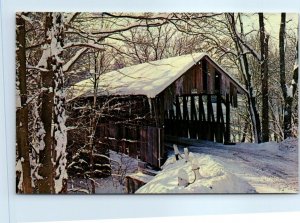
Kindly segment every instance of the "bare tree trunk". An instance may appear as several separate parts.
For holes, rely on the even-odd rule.
[[[246,55],[247,54],[243,54],[242,58],[239,60],[243,60],[246,76],[247,77],[246,86],[249,94],[247,95],[248,97],[248,102],[250,117],[251,117],[252,127],[253,132],[254,140],[256,143],[261,143],[261,128],[259,115],[256,104],[256,99],[253,92],[252,77],[252,75],[250,74],[248,62]]]
[[[97,62],[98,57],[95,55],[99,55],[94,52],[94,71],[93,82],[94,80],[93,87],[93,102],[91,116],[92,114],[92,119],[90,125],[91,131],[90,136],[91,134],[90,143],[90,164],[91,168],[90,169],[91,173],[90,174],[91,178],[92,194],[95,194],[96,192],[96,188],[94,176],[95,176],[94,171],[95,171],[94,164],[94,160],[95,140],[95,136],[97,124],[96,104],[97,100],[98,82],[98,76],[97,78],[98,69],[97,65],[98,61]]]
[[[22,15],[17,15],[16,20],[17,30],[16,34],[17,46],[17,62],[18,64],[17,69],[18,87],[20,98],[20,107],[17,108],[16,116],[17,146],[17,160],[22,163],[22,175],[19,177],[22,177],[22,191],[17,192],[22,192],[27,194],[32,193],[31,178],[30,155],[28,139],[29,138],[28,129],[28,117],[27,94],[26,67],[26,41],[25,37],[26,33],[25,26],[25,20],[20,16]]]
[[[250,71],[249,66],[248,59],[243,45],[240,41],[241,37],[238,32],[236,27],[236,23],[234,15],[235,14],[229,13],[226,14],[229,23],[229,27],[231,34],[233,40],[234,40],[236,48],[237,51],[239,56],[238,58],[241,68],[241,69],[244,79],[247,91],[248,91],[247,97],[248,101],[248,107],[250,115],[250,119],[252,124],[252,129],[255,143],[260,143],[261,141],[261,128],[259,115],[256,104],[256,98],[255,98],[253,90],[252,75]],[[241,19],[239,15],[241,33],[243,37],[243,24]]]
[[[265,142],[269,141],[269,109],[268,82],[268,46],[269,36],[265,34],[264,15],[263,13],[259,13],[259,17],[260,37],[261,59],[261,79],[262,83],[261,87],[262,97],[262,141]]]
[[[45,130],[44,143],[45,147],[40,152],[39,160],[41,165],[39,169],[39,174],[42,178],[38,180],[38,188],[40,193],[61,193],[66,185],[66,180],[67,176],[66,169],[66,153],[67,133],[65,125],[66,118],[65,113],[64,77],[62,69],[62,59],[61,61],[64,34],[63,36],[63,17],[61,13],[46,13],[45,32],[45,44],[42,57],[38,65],[46,70],[41,72],[43,94],[42,92],[41,120]]]
[[[286,20],[286,15],[287,14],[283,13],[281,15],[281,21],[279,35],[279,43],[280,69],[280,82],[284,100],[286,100],[287,96],[286,78],[285,75],[285,46],[284,42],[285,38]],[[285,132],[285,127],[284,130]],[[283,137],[286,138],[285,136]],[[287,134],[283,134],[285,135]],[[285,108],[284,109],[285,111]]]
[[[283,110],[284,118],[284,124],[283,128],[284,134],[284,139],[290,136],[291,136],[291,115],[292,99],[287,93],[286,75],[285,72],[286,72],[285,67],[285,45],[284,40],[285,42],[286,22],[286,14],[282,12],[281,17],[281,21],[279,35],[279,43],[280,63],[280,82],[284,100],[284,106]]]
[[[298,74],[298,72],[294,72],[293,78],[293,82],[288,84],[286,83],[285,56],[285,45],[284,40],[285,42],[286,18],[286,13],[282,13],[281,16],[281,21],[279,35],[279,42],[280,64],[280,82],[284,100],[284,106],[283,110],[284,120],[283,128],[284,134],[284,139],[285,139],[292,136],[292,112],[293,98],[297,88]],[[298,49],[297,52],[298,54]]]
[[[43,178],[38,180],[38,189],[39,193],[54,193],[54,169],[52,160],[53,154],[53,149],[52,124],[54,101],[53,84],[53,80],[54,74],[52,70],[52,62],[50,56],[51,55],[47,55],[51,42],[50,31],[53,26],[52,20],[53,20],[51,12],[46,14],[45,29],[45,48],[43,54],[42,59],[47,60],[42,62],[47,64],[44,68],[49,70],[47,71],[41,71],[41,75],[42,87],[43,90],[41,100],[42,100],[41,111],[41,121],[43,124],[45,133],[44,140],[44,149],[40,151],[39,157],[39,161],[41,165],[39,169],[39,175]]]
[[[64,41],[64,30],[63,15],[60,13],[53,13],[53,23],[54,28],[52,33],[53,37],[52,42],[56,42],[56,46],[52,49],[54,52],[52,56],[52,68],[54,76],[53,84],[54,98],[54,108],[53,119],[54,125],[53,129],[54,145],[54,153],[53,160],[55,160],[55,193],[61,193],[66,192],[67,182],[67,160],[66,156],[67,136],[66,120],[65,107],[66,102],[65,95],[64,77],[63,68],[63,60],[62,60]]]

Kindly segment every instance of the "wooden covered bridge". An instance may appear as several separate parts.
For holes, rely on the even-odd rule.
[[[198,53],[164,59],[157,61],[145,63],[127,67],[104,74],[100,78],[97,91],[97,105],[101,113],[97,133],[101,142],[110,148],[139,158],[155,167],[159,167],[163,164],[165,151],[164,146],[166,139],[182,137],[214,141],[223,143],[230,142],[230,107],[237,107],[237,94],[247,94],[247,91],[232,77],[206,54]],[[90,80],[85,80],[76,84],[72,90],[72,100],[83,101],[92,101],[94,91],[93,84]]]

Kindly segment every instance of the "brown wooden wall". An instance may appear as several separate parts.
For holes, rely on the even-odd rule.
[[[211,61],[205,57],[198,63],[193,66],[179,78],[161,93],[158,97],[159,98],[164,101],[164,110],[168,110],[172,108],[176,96],[186,95],[191,94],[221,94],[224,100],[227,94],[229,94],[230,100],[232,106],[237,107],[237,96],[238,92],[242,93],[238,85],[234,82],[225,74],[223,70],[218,67]],[[219,89],[216,89],[216,74],[220,75],[219,76]],[[207,78],[204,77],[205,74]],[[204,83],[206,79],[206,84]],[[204,71],[207,70],[207,72]]]
[[[163,99],[159,98],[149,99],[141,98],[141,96],[132,96],[124,100],[115,100],[115,103],[120,104],[119,106],[123,107],[122,103],[126,105],[131,104],[128,108],[122,112],[122,120],[120,117],[119,108],[117,112],[112,110],[107,111],[107,117],[101,121],[99,133],[100,135],[101,141],[106,142],[103,144],[112,150],[126,154],[134,158],[138,158],[143,161],[155,167],[159,168],[165,156],[164,151],[164,132],[161,126],[163,115]],[[110,106],[115,107],[112,103]]]
[[[165,134],[180,137],[187,137],[222,142],[230,142],[230,106],[237,107],[237,93],[244,93],[244,90],[220,68],[212,61],[208,58],[204,57],[196,64],[192,67],[159,95],[156,100],[163,101],[163,106],[164,118],[160,118],[159,124],[165,126]],[[202,108],[206,105],[205,112]],[[200,101],[195,102],[196,98]],[[161,117],[162,113],[158,113]],[[204,97],[206,101],[203,101]]]

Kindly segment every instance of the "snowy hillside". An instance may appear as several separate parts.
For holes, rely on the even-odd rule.
[[[298,144],[297,139],[288,139],[278,144],[274,142],[259,144],[241,143],[233,146],[225,145],[209,142],[192,142],[193,146],[189,147],[190,155],[188,163],[183,159],[176,161],[174,154],[170,154],[168,159],[162,168],[162,171],[157,175],[148,183],[139,189],[136,193],[279,193],[283,192],[290,193],[294,193],[298,191]],[[181,177],[185,174],[187,175],[187,180],[190,184],[186,186],[178,186],[178,176]],[[199,166],[200,178],[194,182],[195,176],[191,166],[196,163]],[[183,148],[180,147],[183,158]]]

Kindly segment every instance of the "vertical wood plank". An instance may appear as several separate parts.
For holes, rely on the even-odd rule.
[[[221,125],[221,119],[222,111],[221,98],[220,94],[217,94],[217,122],[215,136],[216,134],[216,141],[220,143],[224,142],[223,141],[222,135],[221,130],[222,132]]]
[[[139,144],[140,150],[140,159],[143,161],[145,161],[145,143],[147,139],[146,140],[145,127],[141,127],[140,130],[140,146]]]
[[[189,125],[189,118],[188,109],[187,100],[187,96],[182,96],[183,100],[183,119],[182,123],[183,135],[184,137],[188,137],[188,132],[189,128],[188,123]]]
[[[176,96],[176,122],[174,122],[174,131],[176,131],[176,136],[181,136],[183,135],[182,124],[182,119],[181,108],[179,96]]]
[[[152,140],[153,140],[152,149],[152,160],[151,164],[156,167],[158,167],[158,158],[159,150],[158,152],[159,147],[158,134],[159,128],[152,128],[153,132],[152,130],[152,137],[153,135]]]
[[[190,98],[191,100],[191,110],[190,108],[191,112],[191,119],[192,121],[197,120],[196,108],[195,103],[195,96],[193,95],[192,94]]]
[[[176,96],[176,118],[177,120],[181,120],[182,118],[181,114],[181,110],[180,105],[179,96]]]
[[[212,104],[211,95],[209,95],[211,94],[207,95],[207,111],[208,121],[211,122],[215,122],[214,113]]]
[[[207,113],[208,121],[208,130],[207,139],[211,141],[214,141],[214,134],[215,128],[214,123],[215,123],[213,107],[212,104],[211,95],[209,95],[211,94],[207,95],[207,111],[208,115]]]
[[[192,95],[190,96],[191,104],[190,102],[191,109],[190,107],[191,114],[191,118],[189,122],[189,125],[190,137],[196,139],[197,137],[197,115],[195,103],[195,97],[196,96]]]
[[[160,133],[160,136],[159,141],[160,145],[159,147],[160,151],[159,155],[160,153],[159,160],[160,158],[160,163],[159,167],[161,167],[161,165],[162,165],[165,158],[165,149],[164,145],[165,137],[165,133],[163,128],[161,128],[159,129]]]
[[[199,120],[202,121],[206,121],[205,113],[204,108],[202,96],[204,95],[200,94],[202,95],[199,95],[199,103],[198,101],[199,105]]]
[[[147,139],[148,137],[147,146],[146,161],[147,162],[151,164],[153,160],[153,156],[152,152],[153,148],[153,127],[148,126]]]
[[[225,143],[229,143],[230,141],[230,99],[229,94],[226,94],[226,123],[225,138]]]

